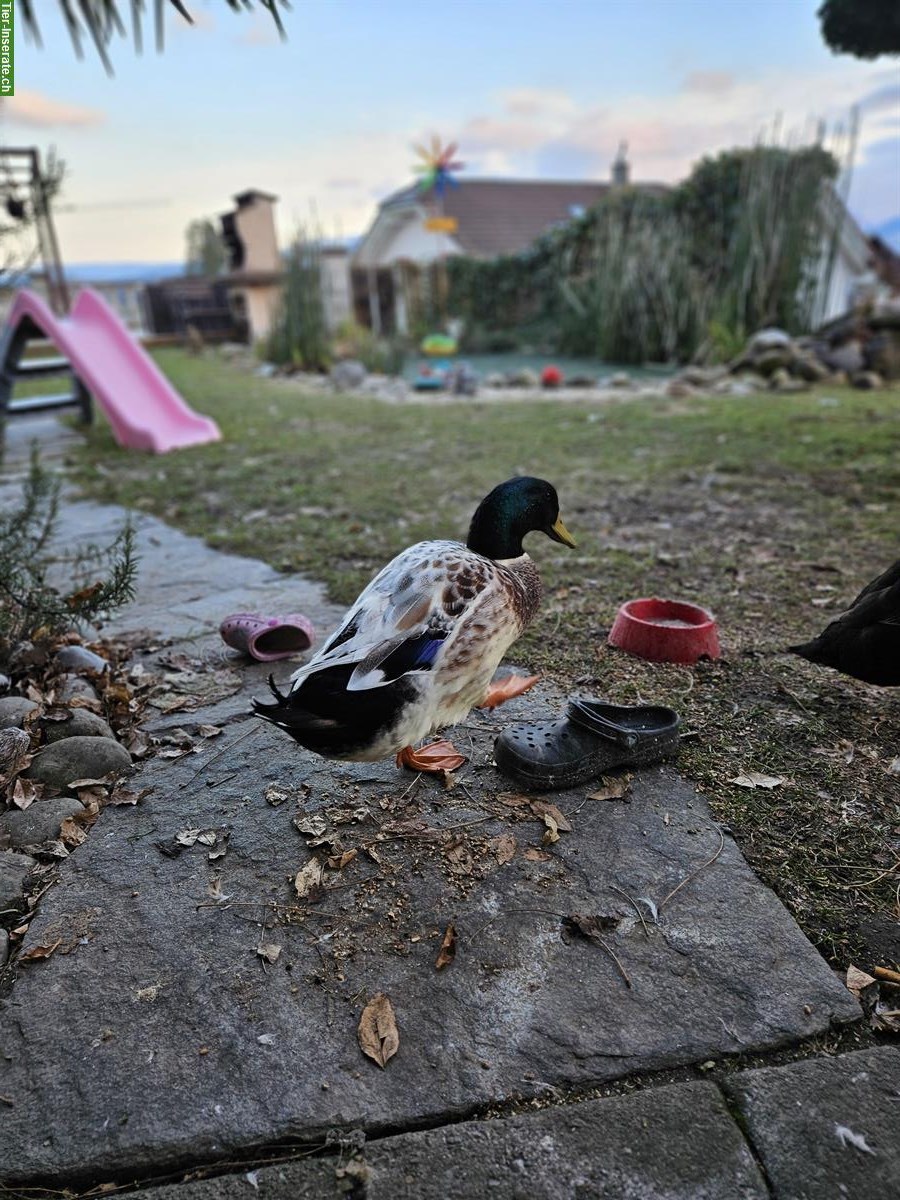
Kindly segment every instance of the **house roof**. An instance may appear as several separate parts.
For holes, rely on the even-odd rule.
[[[462,253],[478,257],[490,257],[521,252],[555,225],[566,222],[597,203],[609,192],[611,184],[597,181],[573,181],[464,178],[446,190],[441,202],[442,214],[457,218],[458,227],[452,239]],[[413,185],[392,194],[380,206],[379,218],[425,208],[430,198]],[[662,191],[662,185],[639,184],[641,190]]]
[[[522,251],[553,226],[573,219],[586,209],[598,203],[609,190],[609,184],[597,182],[578,182],[487,180],[461,180],[458,187],[448,189],[443,199],[443,214],[457,218],[458,228],[455,236],[463,251],[471,255],[489,257]]]
[[[607,183],[578,181],[570,182],[536,180],[464,179],[446,190],[441,202],[442,214],[457,218],[459,228],[452,238],[463,253],[479,257],[488,257],[519,252],[554,225],[571,219],[583,210],[599,202],[609,189]],[[425,207],[430,198],[414,185],[401,190],[388,197],[380,206],[382,210],[407,210],[413,207]]]

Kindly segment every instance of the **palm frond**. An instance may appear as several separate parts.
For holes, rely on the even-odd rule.
[[[108,48],[114,36],[126,36],[128,29],[121,13],[127,0],[57,0],[59,10],[64,20],[76,54],[79,58],[83,57],[83,44],[85,37],[89,37],[106,70],[111,74],[113,70]],[[164,47],[165,14],[170,7],[186,21],[194,23],[185,0],[130,0],[130,23],[136,51],[141,54],[143,47],[143,25],[148,5],[152,3],[155,21],[156,45],[160,52]],[[232,12],[251,12],[258,8],[270,14],[281,37],[287,37],[280,13],[290,9],[289,0],[223,0]],[[25,31],[39,47],[42,43],[37,0],[21,0],[20,16]],[[46,0],[41,0],[41,6],[45,8]]]

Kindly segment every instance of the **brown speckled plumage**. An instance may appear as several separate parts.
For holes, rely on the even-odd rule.
[[[428,541],[413,545],[393,559],[365,589],[321,650],[293,676],[289,695],[276,694],[277,704],[255,704],[258,714],[288,730],[298,741],[326,756],[362,760],[378,759],[414,744],[441,726],[454,724],[485,698],[495,671],[510,645],[520,636],[539,608],[542,590],[538,568],[522,548],[522,536],[537,529],[558,541],[574,545],[559,518],[556,491],[545,481],[521,477],[499,486],[483,501],[474,515],[468,542]]]

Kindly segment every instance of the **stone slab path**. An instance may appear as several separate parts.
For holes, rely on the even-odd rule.
[[[155,734],[216,723],[224,733],[181,759],[152,758],[138,767],[134,785],[152,790],[136,807],[106,808],[83,845],[64,862],[30,929],[24,950],[62,939],[67,951],[22,966],[0,1017],[0,1182],[61,1187],[157,1178],[202,1165],[247,1160],[273,1144],[320,1146],[355,1129],[373,1140],[363,1153],[283,1166],[178,1188],[183,1197],[331,1195],[335,1185],[358,1196],[644,1196],[701,1197],[869,1195],[802,1189],[790,1171],[806,1133],[795,1097],[815,1104],[828,1173],[853,1162],[864,1180],[898,1167],[898,1054],[879,1050],[842,1083],[828,1059],[740,1075],[727,1098],[712,1085],[693,1083],[573,1106],[557,1103],[569,1091],[644,1072],[789,1045],[860,1016],[858,1005],[710,817],[705,801],[670,767],[639,772],[625,797],[592,800],[590,787],[548,795],[572,828],[548,845],[543,817],[492,765],[493,739],[507,721],[556,712],[563,698],[544,685],[493,714],[473,714],[453,736],[469,759],[453,787],[382,764],[327,764],[248,715],[249,696],[263,694],[268,667],[236,660],[214,631],[231,609],[306,610],[324,635],[339,616],[318,586],[212,550],[148,517],[138,518],[141,571],[138,599],[106,632],[152,631],[206,664],[218,683],[189,711],[159,712],[146,725]],[[362,1008],[377,992],[390,995],[399,1029],[400,1050],[383,1070],[360,1053],[356,1032]],[[62,539],[102,540],[123,517],[118,509],[70,502],[63,511]],[[546,1112],[492,1122],[471,1119],[506,1101],[550,1103]],[[292,881],[317,852],[333,861],[309,896],[299,897]],[[459,938],[452,966],[435,970],[439,946],[451,922]],[[591,942],[571,929],[572,913],[599,918],[602,937]],[[176,845],[184,830],[214,830],[215,844]],[[774,1137],[780,1107],[792,1119],[789,1152]],[[873,1153],[837,1138],[830,1121],[863,1136]],[[749,1142],[732,1118],[740,1110]],[[274,963],[258,951],[278,946]]]

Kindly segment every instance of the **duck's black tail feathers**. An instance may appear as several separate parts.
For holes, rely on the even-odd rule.
[[[354,667],[352,663],[322,670],[306,677],[296,689],[285,694],[280,691],[271,675],[268,682],[275,702],[252,701],[254,714],[284,730],[301,745],[326,757],[361,757],[367,748],[395,724],[400,710],[414,698],[412,684],[405,678],[381,687],[355,692],[347,692],[347,683]]]

